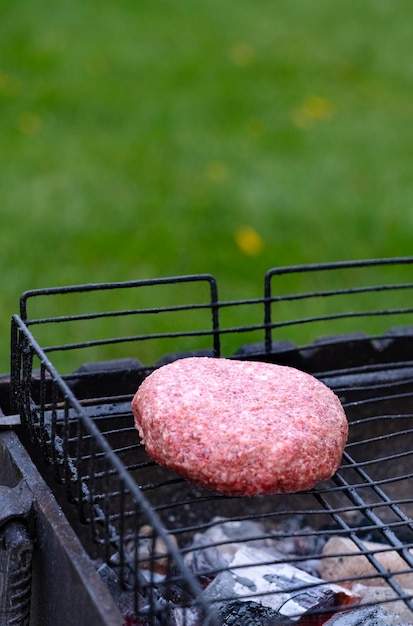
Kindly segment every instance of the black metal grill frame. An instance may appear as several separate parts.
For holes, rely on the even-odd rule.
[[[297,512],[317,521],[314,531],[350,537],[375,568],[377,578],[385,578],[397,596],[413,611],[413,598],[400,587],[392,572],[384,571],[374,551],[366,551],[360,538],[360,523],[364,533],[377,535],[385,545],[384,550],[396,550],[406,564],[405,572],[413,571],[413,521],[413,496],[395,497],[394,485],[412,484],[412,471],[383,477],[377,468],[412,462],[413,448],[413,306],[409,305],[413,282],[398,279],[400,275],[411,275],[413,257],[274,268],[265,274],[263,298],[219,301],[216,278],[208,274],[116,283],[95,284],[27,291],[21,296],[20,315],[13,315],[11,333],[11,395],[14,409],[18,411],[31,438],[55,473],[56,482],[65,485],[67,500],[76,506],[80,519],[88,524],[98,556],[108,562],[116,555],[122,584],[131,586],[135,596],[135,611],[151,624],[168,623],[168,606],[158,598],[155,570],[159,557],[154,550],[144,557],[138,550],[144,541],[138,530],[148,524],[153,547],[160,537],[166,547],[166,596],[179,584],[182,589],[183,603],[196,606],[202,625],[219,623],[212,606],[205,600],[199,581],[192,575],[184,561],[188,537],[215,522],[197,516],[204,510],[228,510],[230,519],[259,519],[276,525]],[[193,489],[181,480],[149,462],[137,440],[128,447],[119,438],[119,429],[129,438],[134,431],[130,403],[134,390],[149,372],[171,359],[185,357],[187,353],[176,352],[147,365],[132,361],[102,364],[66,375],[61,374],[52,362],[57,354],[99,346],[124,345],[131,360],[139,353],[138,343],[165,339],[203,341],[202,350],[195,347],[191,354],[262,360],[295,366],[315,374],[336,391],[350,417],[350,429],[357,433],[362,423],[371,423],[372,436],[365,439],[364,446],[379,444],[381,457],[363,457],[358,439],[350,439],[340,469],[333,479],[305,494],[255,499],[225,498]],[[140,288],[185,285],[190,296],[192,285],[205,284],[208,295],[207,301],[113,309],[75,314],[29,317],[29,304],[44,299],[46,309],[54,297],[111,292],[136,293]],[[117,320],[126,316],[139,320],[144,316],[186,314],[200,312],[209,314],[209,328],[155,330],[141,334],[98,338],[64,342],[66,325],[87,320]],[[333,334],[299,346],[290,340],[290,329],[301,327],[331,328],[343,320],[362,326],[379,317],[390,331]],[[261,322],[225,326],[221,320],[223,312],[233,310],[261,312]],[[35,332],[45,326],[58,326],[62,340],[52,345],[40,345]],[[166,516],[187,506],[194,512],[183,525],[175,527],[165,524]],[[305,291],[277,292],[278,280],[293,277],[305,282]],[[335,308],[306,315],[304,303],[318,301],[339,303]],[[240,348],[231,354],[223,354],[222,340],[229,336],[236,339]],[[299,316],[278,318],[278,307],[300,306]],[[97,378],[102,389],[98,396],[84,390]],[[346,272],[347,285],[328,283],[341,272]],[[390,306],[383,306],[382,297],[396,296],[401,300]],[[149,580],[141,575],[140,560],[144,560],[150,574]],[[390,329],[394,320],[407,320],[407,324]],[[361,273],[374,279],[360,282],[355,280]],[[179,550],[171,539],[173,533],[181,540]],[[383,433],[374,430],[385,423],[390,425]],[[384,450],[394,439],[397,450]],[[259,341],[243,343],[244,338],[258,337]],[[309,533],[306,529],[295,531],[295,537]],[[168,498],[184,489],[172,504]],[[130,370],[126,381],[121,365]],[[119,381],[119,393],[110,388]],[[132,556],[125,546],[133,542]]]

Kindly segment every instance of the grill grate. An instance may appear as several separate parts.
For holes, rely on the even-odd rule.
[[[413,499],[412,495],[413,417],[413,332],[411,299],[413,284],[410,280],[413,258],[400,258],[271,269],[264,278],[264,297],[226,301],[219,300],[217,283],[211,275],[192,276],[28,291],[21,298],[20,314],[12,317],[11,397],[36,448],[53,471],[55,483],[64,485],[67,502],[72,504],[88,531],[83,540],[92,556],[115,567],[122,588],[133,598],[133,612],[150,624],[190,623],[195,611],[201,624],[218,624],[217,612],[202,590],[203,580],[192,573],[188,561],[194,536],[217,525],[216,516],[233,521],[259,521],[263,526],[258,538],[309,542],[334,536],[351,539],[373,568],[363,580],[383,582],[413,612],[413,593],[400,584],[400,576],[413,571]],[[193,486],[149,460],[133,426],[130,402],[140,382],[157,366],[191,354],[262,360],[295,366],[317,376],[338,393],[350,421],[350,437],[338,474],[309,492],[254,498],[226,498]],[[390,571],[381,562],[380,554],[395,551],[402,559],[402,570]],[[298,565],[309,556],[289,553],[287,562]],[[382,548],[366,549],[365,538],[381,542]],[[183,607],[179,617],[170,614],[174,605]],[[337,575],[336,583],[350,582]],[[207,576],[217,573],[212,566]]]

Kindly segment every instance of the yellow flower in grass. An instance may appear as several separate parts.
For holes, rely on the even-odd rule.
[[[17,96],[20,92],[22,88],[21,81],[17,78],[8,74],[0,72],[0,96],[13,97]]]
[[[292,111],[291,116],[292,122],[297,126],[301,128],[308,128],[316,122],[330,119],[333,114],[333,107],[331,101],[322,97],[314,95],[310,95],[304,99],[304,101],[296,108]]]
[[[255,59],[255,50],[250,44],[246,43],[237,43],[232,49],[230,54],[231,60],[237,66],[245,68],[250,66],[254,63]]]
[[[250,256],[255,256],[261,253],[264,247],[264,242],[262,238],[253,228],[249,227],[243,227],[238,229],[235,233],[235,240],[237,245],[242,252]]]
[[[226,181],[229,175],[228,167],[225,162],[219,161],[212,161],[206,166],[205,171],[205,175],[208,180],[213,183],[221,183]]]
[[[30,112],[26,112],[21,115],[18,121],[18,127],[21,133],[28,135],[33,135],[37,133],[41,129],[42,123],[41,119],[35,114]]]

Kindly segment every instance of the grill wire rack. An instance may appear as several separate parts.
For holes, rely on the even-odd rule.
[[[205,581],[191,571],[187,559],[195,535],[217,524],[217,518],[262,522],[263,534],[250,540],[273,538],[300,541],[337,536],[351,539],[356,551],[364,555],[372,569],[361,582],[386,585],[407,609],[413,610],[413,593],[400,584],[401,576],[413,571],[413,458],[413,284],[411,280],[413,257],[273,268],[265,274],[262,297],[238,300],[219,300],[217,281],[208,274],[25,291],[20,300],[20,315],[13,315],[11,330],[11,399],[14,410],[20,413],[24,429],[42,459],[48,481],[81,524],[83,544],[94,560],[115,566],[120,588],[131,599],[136,624],[221,624],[217,607],[204,593]],[[134,428],[130,402],[140,383],[152,370],[172,360],[194,355],[258,360],[294,366],[314,374],[334,390],[341,399],[350,423],[350,437],[337,475],[308,492],[249,498],[228,498],[196,487],[149,460]],[[389,571],[382,563],[380,554],[392,551],[402,559],[403,568]],[[382,548],[366,549],[365,538],[380,542]],[[288,562],[299,567],[304,556],[289,555]],[[336,576],[336,584],[353,582]],[[219,573],[212,569],[203,575],[212,577]],[[327,611],[319,607],[313,615]],[[173,616],[171,607],[180,607]]]

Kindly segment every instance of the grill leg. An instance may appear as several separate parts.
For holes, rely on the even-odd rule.
[[[30,538],[27,527],[21,520],[8,522],[0,531],[0,626],[28,626],[30,614],[31,584],[31,565],[33,549],[33,542]]]

